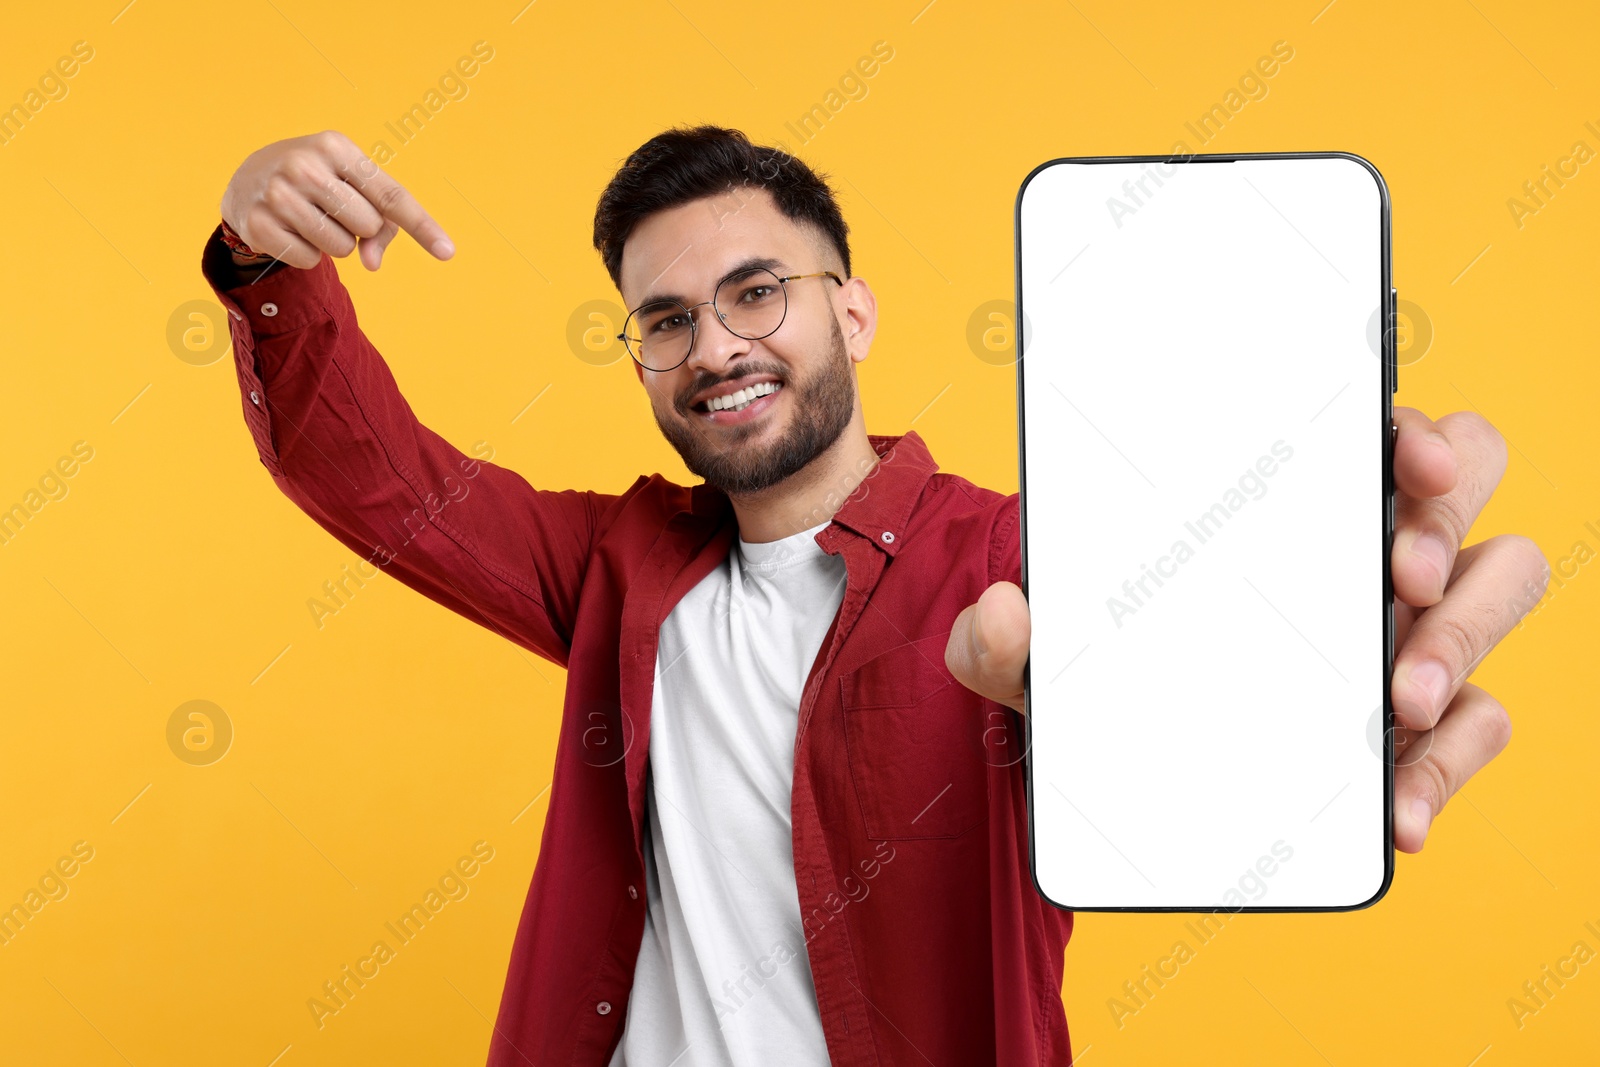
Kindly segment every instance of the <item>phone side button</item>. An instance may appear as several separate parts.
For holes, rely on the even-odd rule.
[[[1390,318],[1390,341],[1391,349],[1394,353],[1394,358],[1390,365],[1391,383],[1391,393],[1396,395],[1398,388],[1398,338],[1397,334],[1398,326],[1398,308],[1397,289],[1391,287]]]
[[[1388,652],[1388,660],[1391,676],[1394,662],[1394,607],[1392,598],[1389,607],[1389,630],[1387,646]]]

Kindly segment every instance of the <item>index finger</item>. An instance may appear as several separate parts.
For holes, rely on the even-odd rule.
[[[454,244],[440,226],[402,185],[383,171],[351,142],[345,141],[335,148],[335,164],[346,182],[359,191],[385,219],[392,221],[438,259],[449,259],[454,253]]]

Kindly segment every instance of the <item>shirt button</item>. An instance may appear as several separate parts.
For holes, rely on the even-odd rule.
[[[597,1005],[596,1009],[598,1014],[605,1015],[610,1013],[611,1009],[610,1003],[606,1001],[600,1001]]]
[[[638,892],[635,886],[631,885],[628,888],[628,893],[631,899],[638,899]]]
[[[896,536],[890,531],[885,531],[881,534],[881,538],[884,543],[892,543]]]
[[[268,317],[273,317],[278,313],[278,309],[275,303],[268,302],[263,304],[260,309],[262,315]]]
[[[259,396],[256,391],[252,390],[249,394],[251,402],[259,407]]]

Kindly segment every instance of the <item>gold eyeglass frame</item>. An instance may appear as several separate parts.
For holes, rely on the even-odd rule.
[[[779,276],[767,268],[755,267],[734,271],[719,281],[710,300],[686,307],[677,301],[652,301],[629,312],[625,320],[623,331],[615,336],[622,341],[631,358],[643,369],[657,373],[665,373],[683,365],[691,356],[698,337],[698,322],[693,312],[701,306],[711,305],[718,321],[736,337],[749,340],[762,339],[775,333],[787,319],[788,305],[787,282],[815,277],[832,277],[842,289],[844,281],[836,272],[828,271],[786,276]],[[777,280],[784,295],[784,311],[779,323],[766,333],[755,337],[749,337],[737,333],[727,326],[726,318],[715,305],[716,297],[723,285],[733,279],[743,277],[763,271]],[[661,304],[674,304],[682,309],[691,327],[691,341],[683,359],[671,367],[658,369],[647,366],[633,351],[632,339],[627,336],[627,326],[641,309]],[[639,342],[642,348],[643,339],[639,337]]]

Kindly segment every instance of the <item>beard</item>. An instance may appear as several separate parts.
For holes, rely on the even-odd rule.
[[[700,418],[686,403],[677,403],[678,418],[664,416],[652,406],[659,428],[691,472],[703,478],[706,483],[730,495],[757,493],[781,482],[801,470],[836,441],[852,419],[855,397],[855,383],[847,348],[837,319],[830,315],[831,335],[829,353],[811,377],[792,381],[777,367],[748,361],[740,365],[741,376],[768,373],[778,376],[790,398],[793,416],[776,441],[761,446],[744,443],[767,429],[761,422],[710,430],[723,440],[712,442],[684,421]],[[689,397],[717,382],[701,380],[684,394]]]

